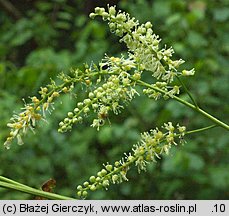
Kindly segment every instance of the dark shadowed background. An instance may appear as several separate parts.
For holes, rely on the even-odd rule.
[[[104,126],[99,132],[94,128],[89,127],[90,122],[75,127],[71,133],[61,134],[57,132],[58,124],[85,94],[80,87],[77,100],[68,96],[63,97],[57,102],[55,111],[48,117],[49,123],[44,123],[36,131],[35,135],[31,133],[26,139],[24,146],[19,146],[15,143],[9,151],[3,149],[3,143],[9,132],[6,125],[13,113],[18,112],[23,105],[22,97],[27,100],[29,96],[36,95],[39,90],[40,86],[45,86],[51,78],[55,80],[58,73],[73,68],[79,67],[85,62],[89,63],[93,60],[96,64],[106,54],[119,56],[121,52],[125,52],[125,46],[118,43],[118,39],[110,33],[106,23],[99,20],[91,20],[87,17],[94,7],[117,4],[120,9],[126,10],[142,22],[151,21],[155,32],[163,39],[162,43],[175,48],[177,58],[183,58],[186,62],[185,67],[189,69],[195,67],[196,75],[188,79],[187,85],[195,96],[201,107],[228,123],[229,119],[229,20],[229,0],[189,0],[185,1],[181,0],[123,0],[117,1],[75,0],[0,0],[0,154],[0,174],[11,178],[25,184],[39,188],[43,182],[52,177],[58,182],[54,192],[69,196],[75,196],[76,187],[102,168],[102,163],[118,161],[138,140],[140,132],[148,130],[169,121],[186,125],[189,130],[206,126],[212,123],[203,117],[172,100],[156,102],[145,97],[138,97],[118,116],[110,116],[111,125]],[[227,130],[217,128],[212,130],[186,137],[187,142],[184,146],[174,149],[170,155],[153,164],[148,166],[148,171],[138,174],[135,168],[128,174],[129,181],[119,185],[112,185],[108,191],[102,190],[90,194],[88,199],[229,199],[229,136]],[[0,188],[0,199],[33,199],[33,196]],[[182,98],[188,98],[183,93]]]

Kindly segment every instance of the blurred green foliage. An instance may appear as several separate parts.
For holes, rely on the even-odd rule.
[[[85,62],[97,62],[103,57],[104,53],[111,55],[118,55],[126,49],[118,43],[118,39],[110,34],[106,25],[98,20],[89,20],[88,15],[95,6],[117,3],[119,8],[126,10],[142,22],[151,21],[155,32],[163,39],[163,43],[174,47],[177,57],[182,58],[187,61],[185,68],[196,67],[196,76],[190,79],[187,85],[202,107],[222,120],[229,122],[229,77],[228,73],[229,63],[229,0],[223,0],[214,1],[208,0],[185,1],[179,0],[155,0],[87,1],[54,0],[50,1],[35,0],[22,5],[20,0],[13,4],[14,9],[19,11],[20,16],[15,17],[13,12],[1,6],[0,13],[0,141],[2,145],[0,149],[0,174],[11,178],[25,184],[39,188],[43,182],[52,177],[56,179],[57,185],[55,192],[69,196],[75,196],[75,186],[81,183],[101,169],[103,163],[119,160],[138,140],[140,132],[156,127],[167,121],[177,122],[186,125],[189,130],[209,125],[209,121],[185,107],[171,100],[155,102],[143,96],[135,99],[120,116],[110,116],[111,125],[106,125],[98,132],[93,128],[89,127],[89,122],[75,128],[71,133],[63,134],[57,134],[58,122],[64,117],[85,94],[84,89],[78,87],[78,98],[62,97],[56,104],[55,110],[48,118],[48,123],[44,123],[40,126],[35,134],[31,134],[25,141],[25,145],[21,146],[13,145],[10,151],[3,149],[3,143],[8,131],[6,125],[13,113],[18,112],[23,105],[22,97],[27,101],[29,95],[36,95],[40,86],[44,86],[49,82],[50,78],[54,79],[60,71],[67,71],[71,68],[79,67]],[[149,165],[147,173],[137,174],[137,170],[133,169],[129,174],[129,182],[110,187],[109,191],[99,191],[91,194],[88,199],[229,199],[229,136],[222,128],[217,128],[210,131],[186,137],[187,142],[184,146],[174,149],[171,155],[164,158],[157,163]],[[21,193],[0,188],[0,199],[34,199],[31,195]],[[180,97],[187,98],[184,93]]]

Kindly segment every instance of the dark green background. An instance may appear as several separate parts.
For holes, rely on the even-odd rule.
[[[7,8],[0,5],[0,158],[0,174],[31,186],[39,188],[43,182],[51,177],[57,180],[56,192],[64,195],[75,196],[75,187],[102,169],[102,163],[118,161],[138,140],[140,132],[148,130],[169,121],[186,125],[189,130],[210,125],[211,123],[200,115],[172,100],[165,101],[161,100],[156,102],[145,97],[138,97],[118,116],[110,116],[111,126],[106,125],[98,133],[95,128],[89,127],[90,120],[83,125],[76,126],[71,133],[57,134],[58,122],[65,117],[66,113],[74,108],[78,100],[84,98],[85,92],[79,87],[77,100],[68,96],[62,97],[56,104],[56,109],[48,118],[49,124],[42,123],[42,127],[37,128],[35,136],[31,133],[26,139],[24,146],[18,146],[15,142],[9,152],[2,147],[9,131],[6,125],[13,113],[18,112],[23,105],[22,97],[28,100],[28,96],[36,95],[40,86],[45,86],[49,81],[49,77],[55,78],[59,72],[80,66],[85,62],[89,63],[93,60],[96,64],[106,53],[110,55],[118,55],[126,50],[124,45],[118,43],[118,39],[109,32],[107,25],[99,20],[90,20],[88,16],[95,6],[118,4],[118,8],[125,10],[142,22],[151,21],[155,32],[163,39],[162,43],[175,48],[176,57],[186,60],[185,67],[189,69],[195,67],[196,75],[187,79],[187,85],[202,108],[228,123],[229,119],[229,61],[229,0],[186,1],[180,0],[136,0],[108,1],[54,0],[50,1],[34,0],[5,1],[11,3],[12,8]],[[98,191],[90,194],[89,199],[229,199],[229,139],[228,132],[220,127],[205,132],[186,137],[187,142],[184,146],[173,149],[170,156],[165,157],[157,163],[148,166],[148,171],[138,174],[136,167],[128,173],[129,181],[119,185],[112,185],[108,191]],[[0,199],[33,199],[33,196],[0,188]],[[181,97],[188,99],[186,95],[182,93]]]

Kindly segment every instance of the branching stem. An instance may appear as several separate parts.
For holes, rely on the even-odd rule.
[[[0,187],[1,187],[14,190],[19,191],[37,196],[44,197],[48,199],[57,200],[71,200],[75,198],[59,195],[60,194],[51,193],[36,189],[20,183],[16,181],[12,180],[2,176],[0,176]],[[216,127],[216,125],[212,125],[207,127],[197,129],[195,130],[188,131],[185,133],[186,135],[190,134],[204,131]],[[119,168],[109,174],[110,175],[112,175],[124,168],[123,167],[119,167]],[[126,163],[128,166],[135,162],[135,160]],[[178,134],[177,136],[179,136]]]
[[[219,126],[229,131],[229,125],[228,125],[205,111],[204,110],[199,108],[192,104],[176,96],[174,96],[171,98],[185,105],[190,108],[206,117],[213,122]],[[153,86],[141,80],[138,80],[137,83],[142,86],[152,89],[163,94],[165,94],[167,93],[163,90],[159,88]]]
[[[196,108],[200,108],[199,107],[197,103],[192,95],[182,80],[179,76],[176,76],[176,77],[181,84],[185,91],[188,95],[195,106]]]

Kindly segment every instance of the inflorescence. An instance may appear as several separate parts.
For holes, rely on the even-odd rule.
[[[119,161],[117,161],[112,165],[108,163],[103,165],[105,167],[98,172],[96,176],[91,176],[88,181],[86,181],[81,185],[77,186],[77,194],[80,198],[84,198],[88,195],[88,191],[95,191],[99,189],[103,188],[107,190],[110,184],[116,184],[120,183],[124,181],[128,181],[127,173],[133,164],[137,167],[139,173],[142,171],[146,171],[146,167],[148,163],[152,162],[156,162],[156,159],[160,159],[163,154],[168,155],[171,147],[179,143],[183,144],[184,140],[183,139],[186,129],[186,127],[177,125],[175,128],[170,121],[169,123],[165,123],[161,130],[157,128],[141,134],[141,139],[139,143],[133,146],[132,152],[126,153],[124,157]]]
[[[173,85],[173,81],[176,76],[189,76],[194,74],[194,69],[179,72],[178,68],[184,61],[180,59],[175,61],[171,59],[174,52],[172,48],[168,48],[159,49],[161,39],[153,33],[152,26],[150,22],[140,25],[138,21],[131,17],[127,13],[119,11],[117,12],[114,6],[108,6],[108,12],[103,8],[95,7],[95,13],[91,13],[89,17],[101,16],[108,24],[111,31],[121,38],[119,42],[124,42],[128,48],[128,52],[126,56],[116,57],[110,57],[106,56],[98,65],[92,64],[91,66],[85,65],[84,70],[77,69],[71,71],[71,75],[61,73],[59,76],[62,82],[59,86],[53,81],[46,87],[40,89],[38,98],[35,96],[31,97],[31,103],[25,105],[21,113],[12,117],[11,122],[7,125],[12,129],[4,145],[6,148],[10,148],[11,143],[16,137],[19,145],[23,144],[23,137],[30,128],[33,132],[37,121],[42,119],[45,120],[45,113],[53,107],[55,98],[59,97],[61,93],[67,93],[72,92],[77,82],[91,87],[87,89],[88,93],[88,97],[83,100],[78,102],[74,110],[69,112],[64,120],[59,123],[59,132],[65,132],[71,130],[74,124],[83,122],[84,118],[89,116],[90,113],[96,113],[97,117],[92,120],[91,126],[98,128],[102,127],[108,118],[110,112],[117,114],[137,95],[141,95],[136,91],[136,85],[141,85],[141,81],[142,73],[148,71],[158,80],[154,83],[150,84],[150,88],[145,87],[142,92],[149,97],[156,100],[162,97],[166,99],[180,93],[180,86]]]
[[[148,97],[156,100],[162,97],[165,99],[172,98],[180,93],[180,87],[173,82],[176,77],[194,75],[194,69],[179,71],[179,66],[185,62],[181,59],[177,60],[172,60],[172,56],[175,51],[171,48],[160,48],[160,43],[161,39],[152,31],[152,24],[148,22],[141,24],[127,13],[119,11],[113,6],[108,6],[107,13],[104,8],[95,7],[95,12],[90,14],[91,19],[100,15],[104,21],[107,21],[111,32],[120,37],[120,41],[125,43],[128,50],[127,54],[120,57],[110,57],[106,55],[98,65],[92,64],[89,67],[86,63],[83,69],[72,69],[69,74],[62,73],[58,76],[62,83],[58,84],[51,80],[51,84],[41,88],[38,96],[31,97],[30,103],[26,104],[22,112],[13,116],[7,126],[10,127],[10,132],[4,144],[8,150],[16,137],[19,145],[23,144],[23,137],[30,128],[33,132],[38,120],[46,120],[46,113],[51,111],[54,105],[54,101],[62,94],[73,93],[74,88],[78,84],[86,86],[87,97],[82,101],[78,101],[74,110],[68,112],[66,117],[60,122],[58,131],[62,133],[67,131],[72,130],[74,124],[81,123],[91,114],[96,117],[91,121],[91,126],[98,129],[105,124],[111,112],[118,115],[125,106],[133,100],[135,96],[140,95],[140,90],[136,91],[136,86],[144,86],[143,91]],[[91,176],[88,181],[77,187],[77,193],[79,197],[85,197],[89,191],[94,191],[100,188],[107,189],[110,184],[114,184],[129,180],[126,175],[132,164],[136,165],[139,172],[146,169],[148,162],[155,162],[157,157],[159,160],[162,154],[168,154],[171,147],[182,141],[186,128],[178,125],[175,128],[170,121],[159,130],[158,128],[141,134],[141,140],[138,144],[134,145],[131,152],[125,155],[120,161],[116,161],[113,166],[107,162],[102,170],[98,172],[96,176]],[[151,73],[153,77],[152,83],[144,82],[142,78],[142,73]]]
[[[161,40],[158,35],[154,34],[152,28],[151,22],[147,22],[140,25],[138,21],[133,18],[127,13],[119,11],[117,13],[115,6],[108,7],[108,12],[106,12],[104,8],[95,7],[95,12],[90,14],[90,17],[93,18],[97,16],[101,16],[104,20],[108,22],[111,32],[115,34],[122,39],[119,41],[125,43],[127,47],[129,52],[129,56],[133,59],[136,64],[138,70],[146,70],[152,72],[152,76],[159,80],[155,86],[161,88],[167,92],[170,97],[176,94],[179,94],[179,86],[174,86],[168,85],[173,81],[176,76],[189,76],[194,75],[195,71],[193,70],[195,69],[178,71],[179,66],[185,62],[181,59],[177,60],[172,60],[172,56],[174,52],[173,48],[171,47],[167,49],[166,46],[160,50],[160,42]],[[148,91],[144,92],[157,100],[161,95],[151,89]]]

